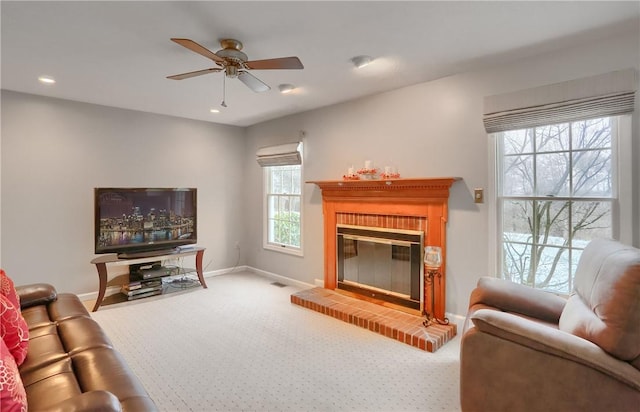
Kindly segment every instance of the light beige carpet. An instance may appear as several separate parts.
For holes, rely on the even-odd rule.
[[[292,286],[280,287],[272,285],[272,280],[245,271],[206,279],[209,289],[195,289],[185,293],[103,308],[92,314],[127,360],[161,410],[170,411],[459,411],[459,336],[435,353],[429,353],[290,303],[290,294],[301,289]]]

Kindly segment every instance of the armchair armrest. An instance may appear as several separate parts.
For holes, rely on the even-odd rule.
[[[37,284],[22,285],[16,287],[16,291],[20,299],[20,303],[21,309],[25,309],[34,306],[48,303],[57,299],[57,294],[56,290],[51,284],[39,283]]]
[[[598,346],[591,342],[576,336],[516,315],[489,309],[479,309],[470,317],[478,331],[493,335],[503,339],[508,340],[541,352],[546,353],[588,366],[622,382],[640,392],[640,372],[628,363],[619,360],[608,354]]]
[[[558,324],[566,299],[551,293],[501,279],[487,277],[483,277],[479,279],[476,289],[471,294],[469,307],[479,304],[494,307],[500,310],[508,312],[512,312]]]
[[[44,412],[94,412],[98,411],[103,412],[122,412],[122,407],[120,401],[115,395],[110,392],[101,390],[96,390],[92,391],[86,392],[60,402],[43,411]]]

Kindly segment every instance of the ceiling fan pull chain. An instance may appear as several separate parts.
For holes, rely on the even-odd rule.
[[[226,108],[227,106],[225,101],[226,99],[226,74],[222,76],[223,78],[223,97],[222,101],[221,106]]]

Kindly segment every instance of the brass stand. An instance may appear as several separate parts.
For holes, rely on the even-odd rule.
[[[449,318],[439,319],[435,316],[435,276],[441,277],[440,269],[432,269],[426,268],[426,281],[429,286],[430,284],[431,306],[431,311],[425,313],[426,318],[423,322],[423,326],[427,327],[435,323],[443,325],[449,325]]]

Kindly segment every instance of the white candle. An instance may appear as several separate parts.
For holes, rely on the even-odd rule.
[[[392,172],[392,167],[388,166],[385,166],[385,174],[390,175]]]
[[[365,169],[371,169],[371,162],[370,160],[366,160],[365,163]]]
[[[348,175],[353,175],[354,173],[354,168],[352,167],[351,166],[348,170]]]

